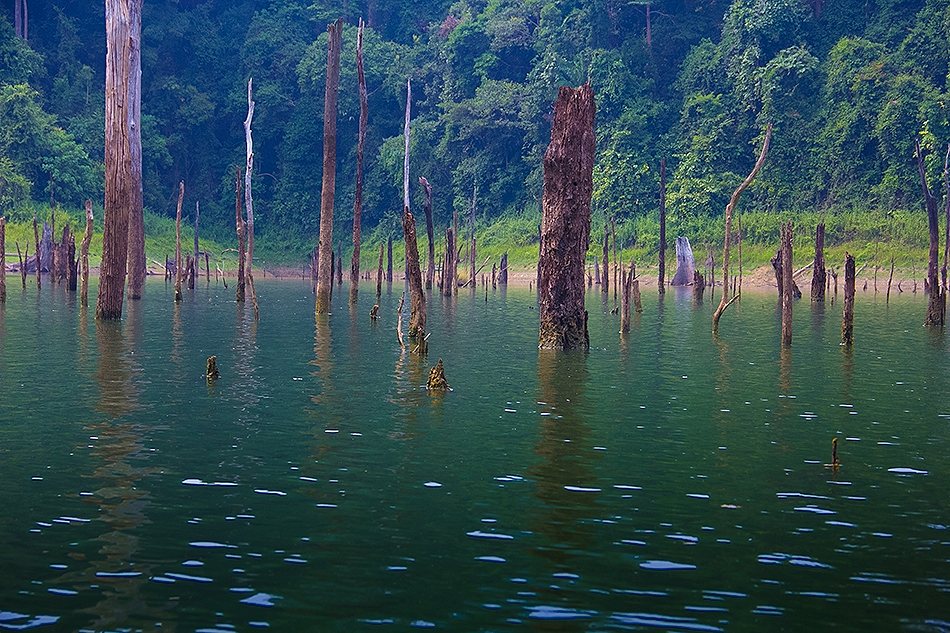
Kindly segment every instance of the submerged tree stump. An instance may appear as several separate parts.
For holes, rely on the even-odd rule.
[[[842,324],[842,341],[845,345],[849,346],[853,344],[853,328],[854,308],[855,286],[855,262],[854,257],[850,254],[846,254],[844,277],[844,306]]]
[[[825,265],[824,250],[825,223],[819,223],[816,228],[815,249],[815,257],[813,267],[813,274],[810,299],[814,302],[824,302],[827,283],[827,278]]]
[[[542,231],[538,294],[540,318],[539,347],[545,349],[588,349],[590,344],[587,326],[587,313],[584,307],[584,264],[590,237],[590,210],[593,186],[592,176],[595,148],[594,122],[595,116],[594,93],[589,83],[577,88],[562,87],[555,103],[550,143],[543,158],[544,188],[542,202]]]
[[[782,347],[791,347],[792,339],[792,313],[794,296],[793,291],[794,282],[792,278],[792,267],[793,255],[792,251],[793,231],[792,222],[783,223],[781,235],[781,258],[783,273],[782,300]]]
[[[440,358],[435,366],[431,368],[429,374],[427,382],[427,389],[430,391],[442,392],[450,390],[450,386],[447,382],[444,370],[443,360]]]

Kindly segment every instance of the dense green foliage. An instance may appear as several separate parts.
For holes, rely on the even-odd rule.
[[[552,101],[559,85],[592,81],[598,100],[598,158],[595,170],[596,213],[617,216],[625,226],[648,226],[657,208],[658,160],[668,158],[670,221],[683,226],[709,226],[752,163],[765,122],[774,123],[773,146],[765,170],[744,198],[743,207],[770,213],[843,212],[856,209],[920,209],[920,198],[912,147],[918,134],[930,150],[932,177],[938,178],[949,133],[947,84],[950,53],[950,0],[842,0],[836,2],[789,0],[562,0],[440,0],[335,2],[331,0],[147,0],[143,22],[143,138],[146,206],[155,214],[173,215],[177,181],[184,179],[189,202],[202,201],[202,217],[221,235],[233,225],[233,172],[243,161],[244,86],[249,75],[255,78],[256,211],[265,240],[313,241],[318,225],[327,21],[342,15],[345,27],[338,138],[337,241],[347,241],[352,205],[358,113],[355,60],[356,20],[367,16],[366,61],[370,106],[364,219],[370,234],[395,232],[401,198],[402,120],[406,77],[413,78],[412,171],[434,184],[437,223],[445,225],[454,209],[466,213],[474,198],[480,221],[528,214],[530,221],[499,226],[534,226],[541,184],[540,158],[547,141]],[[4,209],[51,197],[71,208],[102,194],[104,34],[103,3],[56,0],[31,6],[30,43],[17,40],[9,16],[0,21],[0,204]]]

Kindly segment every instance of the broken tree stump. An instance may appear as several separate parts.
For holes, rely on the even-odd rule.
[[[853,344],[853,327],[854,307],[855,285],[855,261],[853,256],[846,253],[844,277],[844,306],[842,324],[842,341],[845,345],[849,346]]]
[[[782,302],[782,347],[790,347],[792,342],[792,310],[794,297],[793,292],[792,266],[793,256],[792,248],[793,234],[793,227],[792,222],[782,224],[781,240],[781,258],[783,273]]]
[[[825,300],[826,280],[826,274],[824,254],[825,223],[819,223],[816,228],[815,249],[815,257],[813,267],[813,274],[810,299],[814,302],[821,302]]]
[[[217,365],[216,356],[211,356],[207,358],[206,371],[206,378],[209,383],[211,383],[218,379],[220,375]]]
[[[555,102],[551,138],[543,160],[544,186],[542,201],[542,231],[538,294],[540,318],[539,347],[545,349],[589,349],[590,344],[587,326],[587,313],[584,307],[584,264],[590,236],[590,209],[593,186],[592,177],[595,147],[594,123],[595,113],[594,93],[589,83],[578,88],[562,87]]]
[[[450,390],[450,387],[446,379],[444,369],[443,360],[440,358],[435,366],[431,368],[429,374],[427,382],[427,389],[430,391],[442,391],[442,392]]]

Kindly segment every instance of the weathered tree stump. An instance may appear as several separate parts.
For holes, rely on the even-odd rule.
[[[218,379],[220,375],[217,365],[216,356],[211,356],[207,358],[206,373],[206,378],[209,383],[211,383]]]
[[[450,386],[447,382],[444,370],[443,360],[440,358],[435,366],[430,369],[427,384],[427,389],[430,391],[442,392],[450,390]]]
[[[383,265],[384,247],[381,243],[380,248],[377,273],[376,298],[378,302],[381,296],[381,292],[383,273]]]
[[[825,223],[819,223],[816,228],[815,249],[815,257],[813,265],[813,276],[811,286],[811,293],[810,297],[812,302],[822,302],[825,300],[826,280],[826,274],[824,252]]]
[[[853,333],[854,304],[855,290],[855,261],[852,255],[846,253],[844,276],[844,304],[842,324],[842,342],[846,345],[851,346],[854,340]]]
[[[371,320],[375,321],[379,319],[379,310],[380,308],[378,304],[375,304],[371,309],[370,314]]]
[[[924,325],[931,327],[943,327],[945,311],[945,295],[940,289],[938,274],[939,246],[938,203],[928,184],[925,164],[926,150],[921,145],[919,139],[915,139],[916,156],[922,192],[925,200],[925,207],[928,218],[929,240],[929,256],[926,288],[929,288],[928,306]]]
[[[677,265],[677,269],[671,282],[671,286],[687,286],[692,284],[694,279],[695,263],[693,252],[688,238],[681,236],[676,238],[675,244]]]
[[[793,266],[793,254],[792,250],[793,234],[792,222],[783,223],[781,235],[782,240],[781,255],[783,274],[782,299],[782,347],[790,347],[792,342],[792,311],[794,298],[793,293],[794,282],[792,278]]]
[[[538,295],[540,318],[539,348],[548,349],[588,349],[590,344],[587,328],[587,313],[584,307],[584,264],[590,236],[590,209],[593,185],[592,177],[595,147],[594,123],[595,115],[595,99],[590,83],[575,89],[562,86],[555,104],[550,143],[544,155],[544,189],[542,201],[542,232]]]

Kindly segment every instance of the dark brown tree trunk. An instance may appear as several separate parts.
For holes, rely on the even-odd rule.
[[[722,277],[723,289],[720,302],[712,318],[712,329],[714,333],[718,331],[718,325],[721,317],[727,307],[731,304],[729,283],[730,279],[729,273],[732,220],[733,213],[742,193],[752,182],[764,163],[768,152],[772,131],[772,123],[767,125],[760,154],[752,170],[732,195],[725,211],[725,224],[723,258],[723,273]]]
[[[589,349],[589,337],[587,329],[587,313],[584,307],[584,264],[590,237],[590,209],[593,185],[592,176],[595,148],[594,122],[595,118],[595,99],[590,83],[577,88],[562,87],[555,103],[550,144],[546,150],[543,163],[544,185],[542,204],[542,249],[539,264],[540,279],[538,289],[540,320],[539,347],[545,349]]]
[[[389,236],[387,243],[387,258],[386,281],[390,284],[393,280],[393,243],[392,236]]]
[[[950,264],[950,143],[948,143],[947,150],[945,157],[943,175],[945,194],[945,206],[944,210],[945,218],[945,240],[944,259],[941,276],[942,284],[942,289],[944,296],[944,308],[946,311],[946,298],[948,290],[948,264]]]
[[[927,280],[930,290],[927,313],[924,324],[928,326],[937,326],[942,327],[944,323],[944,296],[941,291],[938,277],[939,247],[939,232],[938,205],[936,197],[931,192],[927,179],[925,161],[925,150],[920,144],[919,140],[915,140],[916,155],[921,186],[928,218],[929,238],[930,243]]]
[[[380,251],[379,256],[377,273],[376,296],[378,302],[381,296],[381,291],[383,275],[383,264],[384,248],[382,244],[380,244]]]
[[[597,285],[601,285],[601,279],[599,263],[599,259],[596,255],[594,258],[594,279],[595,279],[594,283]]]
[[[248,79],[248,109],[244,125],[246,145],[246,163],[244,181],[244,201],[246,218],[245,231],[247,246],[244,270],[245,278],[245,295],[249,294],[254,311],[255,318],[259,318],[259,308],[257,300],[253,277],[254,231],[254,217],[252,187],[252,178],[254,163],[254,157],[252,131],[252,123],[255,106],[253,98],[253,80]]]
[[[613,280],[614,296],[615,306],[618,296],[619,279],[618,274],[620,264],[617,248],[616,229],[616,222],[615,217],[611,217],[611,237],[613,261]]]
[[[363,50],[364,22],[360,18],[357,35],[357,67],[360,109],[357,149],[356,181],[354,199],[353,234],[352,238],[353,248],[350,278],[351,282],[350,297],[351,302],[355,302],[358,294],[360,267],[362,199],[364,150],[368,117],[368,100],[364,69]]]
[[[854,309],[855,287],[855,260],[852,254],[846,254],[844,277],[844,305],[842,325],[842,342],[849,346],[853,344],[853,325]]]
[[[193,255],[194,269],[189,278],[189,289],[194,289],[197,275],[197,271],[200,266],[199,251],[199,229],[200,209],[199,202],[196,200],[195,207],[194,229],[193,240]]]
[[[506,251],[502,256],[500,265],[499,276],[499,283],[504,286],[507,286],[508,280],[508,254]]]
[[[25,246],[25,253],[21,253],[21,251],[18,242],[15,242],[17,250],[22,289],[23,287],[24,291],[26,287],[27,269],[26,271],[27,266],[29,242],[27,242]]]
[[[444,296],[453,296],[456,284],[455,275],[456,266],[455,261],[456,246],[455,243],[454,230],[452,226],[446,228],[446,248],[445,261],[443,265],[443,286],[442,291]]]
[[[892,255],[890,269],[887,287],[886,292],[886,304],[889,304],[889,299],[890,293],[895,267],[895,261]]]
[[[4,303],[6,300],[6,285],[5,268],[6,264],[5,253],[5,240],[6,218],[0,215],[0,303]]]
[[[236,289],[236,302],[241,303],[245,302],[245,291],[246,287],[245,270],[246,246],[246,224],[242,216],[242,192],[240,168],[235,168],[235,225],[238,244],[238,263]]]
[[[342,265],[342,249],[339,244],[337,248],[336,259],[336,272],[335,270],[337,285],[342,285],[343,274]]]
[[[411,106],[411,80],[407,80],[407,88],[404,133],[404,165],[403,176],[404,194],[403,231],[405,247],[405,264],[410,296],[410,311],[409,338],[416,341],[416,347],[412,350],[424,355],[426,351],[426,313],[425,298],[417,244],[415,220],[410,210],[409,181],[409,161]]]
[[[602,284],[602,293],[609,296],[610,276],[609,240],[609,228],[605,221],[604,237],[603,240],[602,263],[603,261],[601,278]]]
[[[183,263],[183,255],[181,245],[181,227],[182,211],[184,191],[184,183],[180,180],[178,200],[176,210],[176,269],[175,292],[174,296],[176,302],[182,301],[182,285],[184,277]]]
[[[435,279],[435,261],[434,229],[432,211],[432,187],[425,177],[419,177],[419,184],[423,187],[425,195],[424,211],[426,219],[426,223],[428,242],[428,254],[427,271],[425,277],[425,289],[431,289]]]
[[[813,276],[811,286],[811,293],[810,297],[813,302],[823,302],[825,299],[826,277],[824,250],[825,223],[819,223],[816,228],[815,249],[815,257],[813,265]]]
[[[320,226],[320,258],[318,264],[318,281],[315,310],[317,314],[328,314],[330,306],[330,294],[333,281],[332,261],[333,257],[333,221],[336,168],[336,156],[337,108],[340,71],[340,53],[342,38],[342,19],[327,26],[328,36],[327,74],[325,93],[323,158],[323,177],[321,199]]]
[[[67,277],[67,289],[72,292],[77,291],[78,280],[75,235],[70,233],[68,245],[66,251],[66,260],[68,264]]]
[[[40,243],[37,220],[36,216],[34,214],[33,221],[33,230],[35,245],[36,269],[36,276],[37,288],[41,289],[41,283],[42,261]]]
[[[793,223],[789,222],[782,225],[781,242],[781,261],[783,272],[782,301],[782,347],[790,347],[792,342],[792,317],[794,296],[793,289],[793,254],[792,250],[793,234]]]
[[[666,234],[666,160],[661,158],[660,165],[659,221],[660,223],[659,232],[658,291],[661,295],[665,293],[665,270],[666,266],[665,255],[667,247]]]
[[[80,246],[80,266],[81,270],[80,274],[81,278],[80,283],[80,296],[81,306],[88,306],[88,287],[90,270],[89,259],[89,247],[93,236],[94,224],[92,206],[92,200],[85,200],[85,214],[86,220],[84,236]]]
[[[105,91],[105,198],[103,248],[96,316],[100,319],[121,319],[127,267],[130,216],[139,212],[142,206],[140,111],[141,68],[140,59],[142,0],[106,0],[106,29],[107,49]]]

